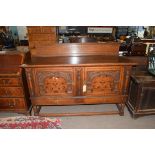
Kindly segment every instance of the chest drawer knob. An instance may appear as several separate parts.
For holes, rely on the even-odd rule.
[[[16,103],[12,102],[10,102],[9,104],[9,108],[10,107],[12,108],[16,106]]]

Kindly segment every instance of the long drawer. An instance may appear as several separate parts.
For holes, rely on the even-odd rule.
[[[27,27],[29,35],[30,34],[43,34],[46,33],[44,34],[51,33],[55,33],[56,31],[55,27],[49,26],[35,26],[31,27]]]
[[[24,98],[0,98],[0,110],[13,110],[20,109],[24,109],[26,104]]]
[[[0,97],[24,97],[24,95],[22,87],[0,87]]]
[[[32,34],[30,35],[29,36],[29,40],[32,41],[45,41],[56,40],[56,37],[54,35],[48,34]]]
[[[4,78],[0,77],[0,86],[20,86],[21,84],[22,83],[20,78]]]

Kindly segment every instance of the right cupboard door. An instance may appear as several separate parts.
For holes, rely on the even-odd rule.
[[[88,96],[104,96],[117,95],[121,95],[122,91],[124,76],[123,77],[124,70],[122,66],[107,66],[103,67],[86,67],[84,73],[83,90],[83,95]]]

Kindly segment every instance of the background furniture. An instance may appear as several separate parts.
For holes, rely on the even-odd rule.
[[[136,43],[132,43],[128,48],[127,47],[128,53],[127,55],[132,56],[145,56],[146,54],[146,44],[145,44],[138,42],[134,42]]]
[[[131,78],[130,82],[129,95],[127,103],[127,105],[134,118],[135,118],[142,115],[155,114],[155,77],[151,75],[146,72],[137,72],[137,73],[132,75]]]
[[[97,42],[97,39],[96,38],[84,37],[69,37],[70,43],[82,43],[93,42]]]
[[[13,112],[29,114],[30,112],[31,107],[31,103],[29,98],[29,94],[28,90],[27,85],[25,74],[22,68],[20,68],[20,65],[24,62],[25,56],[24,54],[12,51],[1,54],[0,55],[0,111],[9,111]]]
[[[56,35],[56,27],[52,26],[54,27],[50,26],[29,26],[27,27],[28,31],[29,45],[29,47],[30,49],[35,47],[42,46],[48,46],[53,44],[56,43],[57,38]]]

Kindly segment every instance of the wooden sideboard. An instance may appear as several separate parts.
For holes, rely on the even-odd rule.
[[[5,112],[15,112],[19,113],[30,114],[31,106],[31,102],[29,98],[29,93],[26,78],[24,70],[21,67],[20,69],[20,65],[24,62],[25,56],[25,54],[17,52],[11,51],[12,52],[7,52],[3,54],[0,54],[0,111]]]
[[[31,99],[35,115],[48,116],[55,116],[78,115],[86,115],[117,114],[124,115],[124,108],[125,104],[128,94],[128,87],[130,72],[133,65],[137,64],[123,57],[113,56],[97,55],[92,56],[70,56],[48,57],[34,57],[21,66],[25,68]],[[61,105],[98,104],[104,104],[102,103],[112,104],[116,104],[118,108],[118,111],[111,111],[103,112],[101,109],[101,112],[92,112],[70,113],[40,113],[40,109],[42,106],[53,105]]]
[[[25,69],[30,95],[30,97],[35,115],[48,116],[89,115],[116,114],[124,115],[124,108],[128,94],[128,86],[130,74],[132,67],[137,65],[140,63],[126,57],[119,57],[119,48],[120,44],[115,42],[95,43],[71,43],[59,44],[48,39],[55,35],[52,31],[52,33],[47,32],[45,35],[44,31],[44,27],[28,27],[29,39],[31,58],[21,66]],[[79,105],[82,104],[87,105],[98,104],[116,104],[118,109],[119,110],[113,111],[106,111],[102,110],[99,112],[95,112],[59,113],[42,113],[41,108],[43,106]],[[42,41],[42,36],[46,37]],[[51,30],[51,27],[48,28]],[[144,63],[142,60],[142,64]]]

